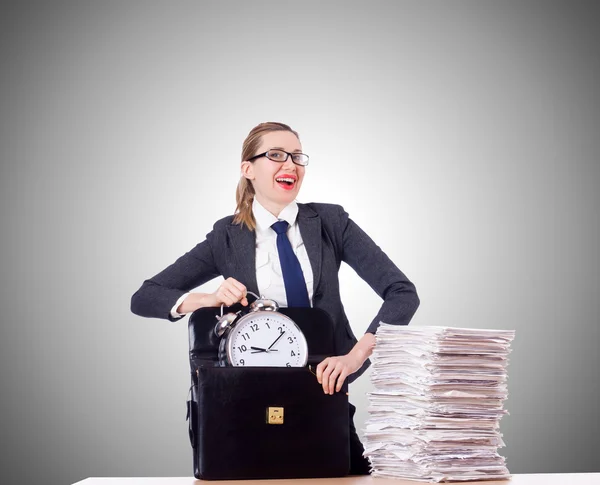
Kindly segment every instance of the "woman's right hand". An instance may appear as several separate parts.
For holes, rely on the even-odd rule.
[[[226,306],[231,306],[240,301],[243,306],[248,306],[247,294],[247,290],[245,286],[234,278],[230,277],[226,279],[212,295],[215,299],[215,306],[219,306],[223,304]]]
[[[230,306],[240,301],[244,307],[248,305],[246,286],[231,277],[224,281],[214,293],[189,293],[188,295],[178,308],[177,312],[184,314],[190,313],[198,309],[208,307],[219,307],[222,305]]]

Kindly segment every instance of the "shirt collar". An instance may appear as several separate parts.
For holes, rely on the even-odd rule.
[[[279,220],[286,220],[290,226],[293,226],[297,218],[298,212],[298,205],[294,200],[284,208],[280,213],[278,218],[273,215],[258,202],[256,198],[254,198],[252,208],[258,230],[262,232],[268,230],[273,224]]]

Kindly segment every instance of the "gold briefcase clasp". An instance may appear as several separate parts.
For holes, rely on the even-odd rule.
[[[267,424],[284,424],[284,407],[268,407],[267,412]]]

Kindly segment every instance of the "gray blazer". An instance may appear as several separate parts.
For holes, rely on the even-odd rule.
[[[367,328],[367,332],[375,333],[380,321],[392,324],[405,325],[409,323],[420,303],[415,287],[368,235],[355,224],[340,205],[317,203],[299,204],[298,224],[313,271],[313,307],[321,308],[331,316],[336,326],[335,336],[337,348],[343,353],[349,352],[357,341],[348,322],[340,297],[338,273],[342,260],[350,265],[356,272],[384,301],[379,311]],[[216,222],[204,240],[161,272],[144,282],[131,298],[131,311],[139,316],[179,320],[171,316],[170,311],[180,296],[218,276],[232,277],[244,284],[251,291],[258,294],[255,261],[255,232],[247,229],[244,225],[232,223],[233,216],[228,216]],[[361,375],[371,363],[367,360],[360,370],[351,376],[350,382]]]

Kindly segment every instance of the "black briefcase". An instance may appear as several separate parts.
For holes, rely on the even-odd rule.
[[[305,333],[309,347],[308,367],[298,368],[268,367],[221,367],[218,361],[218,341],[213,334],[215,309],[200,309],[190,316],[190,362],[192,373],[191,399],[188,403],[189,432],[194,456],[194,474],[196,478],[210,480],[341,477],[348,474],[350,465],[349,418],[347,382],[341,392],[325,395],[314,373],[316,364],[329,355],[335,355],[333,324],[326,313],[316,309],[284,309],[279,311],[290,316]]]

